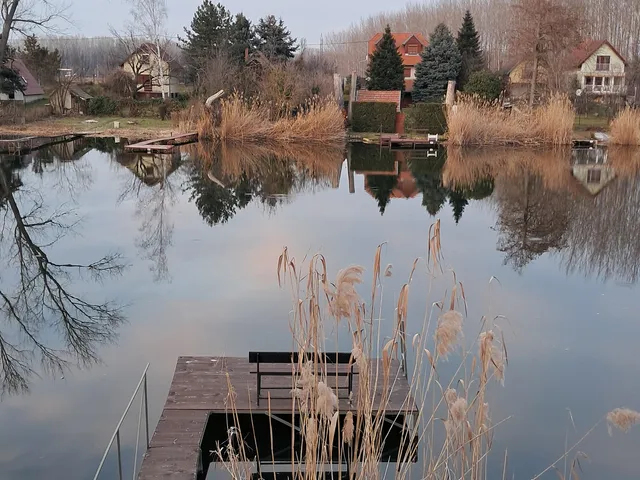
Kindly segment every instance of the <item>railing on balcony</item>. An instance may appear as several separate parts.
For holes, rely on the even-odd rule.
[[[584,91],[588,93],[597,93],[616,94],[620,94],[625,93],[626,87],[622,85],[588,85],[584,87]]]

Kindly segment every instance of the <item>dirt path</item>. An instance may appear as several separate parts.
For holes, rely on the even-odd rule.
[[[95,137],[120,137],[132,140],[143,140],[164,137],[179,133],[178,128],[169,121],[163,121],[155,119],[97,118],[93,121],[87,122],[87,118],[63,117],[34,122],[23,125],[5,126],[0,126],[0,134],[34,136],[57,136],[65,134],[80,133]],[[121,128],[114,128],[114,120],[119,122]]]

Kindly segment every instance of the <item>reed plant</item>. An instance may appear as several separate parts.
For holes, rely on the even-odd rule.
[[[247,98],[240,94],[235,93],[220,101],[219,111],[210,110],[204,107],[191,107],[180,115],[180,130],[185,131],[198,131],[201,140],[217,140],[228,143],[262,143],[281,144],[287,142],[326,144],[343,144],[345,139],[345,129],[343,112],[331,98],[312,98],[301,106],[295,117],[288,108],[268,102],[264,102],[257,98]]]
[[[631,107],[626,107],[625,109],[621,110],[611,122],[610,127],[610,142],[615,145],[628,146],[640,146],[640,110],[629,108]]]
[[[555,146],[571,144],[575,114],[570,101],[566,96],[554,95],[543,105],[530,109],[516,109],[506,110],[497,102],[488,102],[476,96],[462,96],[457,104],[448,111],[447,118],[449,143],[458,146]]]
[[[371,277],[365,283],[364,267],[352,265],[338,271],[333,281],[329,279],[328,263],[324,256],[316,255],[300,264],[284,249],[278,260],[277,275],[279,284],[290,288],[293,304],[290,321],[293,349],[299,353],[297,365],[293,365],[290,403],[292,415],[297,415],[301,441],[296,441],[293,428],[291,435],[291,479],[310,480],[325,478],[322,469],[338,460],[334,478],[362,479],[413,478],[412,468],[418,469],[419,478],[430,480],[483,480],[507,477],[507,453],[500,471],[491,471],[487,462],[496,429],[509,418],[495,419],[490,409],[489,392],[495,384],[504,383],[508,358],[504,336],[496,318],[482,317],[479,331],[465,341],[467,304],[464,286],[453,273],[448,295],[432,303],[428,299],[426,312],[412,329],[419,332],[408,337],[409,321],[417,321],[408,315],[408,297],[419,268],[424,268],[430,281],[427,297],[431,295],[434,280],[443,275],[439,220],[429,230],[426,266],[416,260],[397,298],[392,328],[389,335],[383,334],[382,307],[386,279],[393,275],[392,265],[383,266],[381,245],[375,252]],[[578,478],[581,454],[576,448],[603,422],[625,431],[640,422],[640,412],[620,407],[601,419],[534,479],[554,470],[562,478]],[[353,394],[347,399],[337,396],[338,378],[322,354],[328,351],[328,340],[346,331],[351,348],[351,361],[358,373]],[[231,438],[226,447],[220,446],[213,452],[233,479],[249,479],[255,470],[255,458],[243,442],[232,444]],[[418,412],[414,422],[405,423],[394,469],[381,464],[386,436],[384,426],[392,407],[397,423],[409,417],[415,404]],[[229,380],[227,401],[230,417],[239,425],[235,387]],[[364,300],[358,291],[364,283],[371,285],[370,293]],[[234,439],[247,439],[252,433],[233,430]],[[451,358],[458,359],[452,370],[443,364]],[[422,460],[419,466],[411,466],[418,451]],[[346,458],[352,467],[345,473],[342,460]],[[408,392],[398,387],[403,380],[409,384]],[[267,409],[271,411],[275,401],[269,396]],[[404,361],[412,357],[412,367]]]

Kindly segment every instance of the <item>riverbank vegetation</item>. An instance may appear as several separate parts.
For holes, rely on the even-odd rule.
[[[632,109],[627,107],[618,114],[612,121],[610,125],[611,143],[617,145],[636,146],[640,145],[640,111],[636,109]]]
[[[492,146],[506,145],[517,146],[571,145],[575,115],[570,100],[564,96],[554,96],[545,104],[529,109],[505,109],[497,103],[484,101],[476,97],[462,97],[455,107],[448,111],[447,119],[449,144],[459,146],[477,145]]]

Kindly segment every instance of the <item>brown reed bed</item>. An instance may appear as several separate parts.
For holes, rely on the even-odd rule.
[[[614,145],[629,146],[640,146],[640,110],[627,107],[625,109],[621,110],[611,122],[610,127],[610,143]]]
[[[575,115],[571,103],[567,97],[558,95],[551,98],[546,104],[531,109],[506,111],[497,103],[484,101],[476,97],[462,96],[460,100],[447,114],[448,132],[448,141],[451,145],[462,146],[550,146],[569,145],[572,141],[574,119]]]
[[[198,131],[201,140],[215,140],[228,143],[250,143],[255,142],[277,144],[292,142],[336,145],[344,143],[346,137],[343,112],[331,98],[315,98],[308,101],[303,105],[299,114],[292,116],[289,111],[278,107],[268,102],[262,102],[256,98],[248,99],[237,93],[220,100],[219,112],[215,114],[203,106],[192,106],[179,115],[178,125],[181,131]]]

